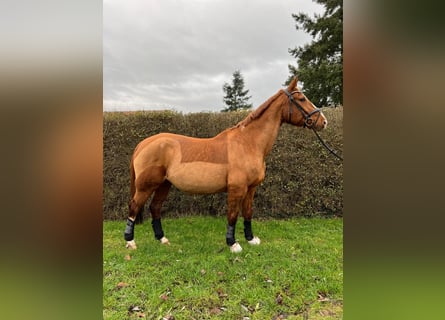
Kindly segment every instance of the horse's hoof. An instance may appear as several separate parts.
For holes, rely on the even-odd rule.
[[[231,246],[230,247],[230,251],[233,253],[238,253],[242,251],[242,247],[238,244],[240,243],[235,242],[237,243],[235,243]]]
[[[258,237],[255,236],[252,240],[248,241],[249,244],[254,245],[258,245],[262,242],[261,241]]]
[[[127,249],[131,249],[133,250],[137,249],[137,248],[136,244],[134,240],[130,240],[132,241],[127,241],[126,247]]]
[[[160,240],[161,244],[171,245],[170,244],[170,242],[166,237],[162,237]]]

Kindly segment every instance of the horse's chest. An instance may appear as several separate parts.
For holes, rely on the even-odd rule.
[[[266,168],[263,162],[257,162],[255,163],[250,163],[250,165],[246,164],[242,169],[238,170],[234,170],[231,172],[229,172],[229,176],[231,174],[235,176],[237,175],[242,179],[236,179],[236,178],[233,180],[245,181],[246,184],[250,186],[260,184],[264,179],[266,172]]]
[[[255,166],[248,167],[246,171],[247,172],[247,176],[248,184],[251,185],[256,185],[260,183],[264,180],[265,176],[265,166],[263,162],[262,164],[258,164]]]

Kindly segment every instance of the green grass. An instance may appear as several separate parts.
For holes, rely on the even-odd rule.
[[[343,255],[342,240],[343,220],[338,218],[328,219],[321,218],[253,221],[253,232],[263,240],[260,246],[250,246],[244,239],[241,218],[238,222],[236,236],[244,251],[234,255],[225,244],[226,221],[222,218],[196,216],[192,217],[163,219],[164,232],[171,242],[170,246],[161,245],[154,238],[149,219],[135,228],[135,240],[139,249],[132,251],[126,250],[123,235],[126,222],[106,221],[103,228],[103,319],[110,319],[270,319],[343,319]],[[141,311],[129,312],[129,308],[137,306]],[[119,286],[120,281],[126,284]]]

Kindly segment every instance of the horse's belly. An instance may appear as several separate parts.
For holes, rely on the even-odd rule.
[[[202,162],[191,162],[189,163],[181,163],[167,170],[167,179],[176,187],[180,190],[185,192],[201,194],[222,192],[226,191],[227,185],[227,164],[221,164]]]

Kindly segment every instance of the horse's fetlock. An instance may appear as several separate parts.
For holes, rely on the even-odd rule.
[[[226,241],[227,245],[231,246],[235,244],[236,243],[235,236],[235,225],[230,225],[230,223],[227,227],[226,237]]]
[[[235,244],[236,242],[237,241],[233,238],[226,238],[226,244],[229,246],[231,246]]]
[[[245,237],[247,241],[251,241],[254,238],[252,230],[251,221],[244,220],[244,231]]]
[[[134,240],[130,240],[132,241],[127,241],[126,248],[129,249],[136,250],[137,248],[136,244]]]
[[[230,246],[230,251],[233,253],[238,253],[242,251],[242,247],[238,244],[240,243],[235,242],[237,243],[234,243],[234,244]]]
[[[258,237],[253,237],[253,239],[249,240],[248,243],[252,245],[258,245],[262,242],[261,241]]]
[[[155,237],[157,240],[161,240],[164,236],[163,230],[162,228],[161,219],[153,219],[152,222],[152,226],[155,236]]]

